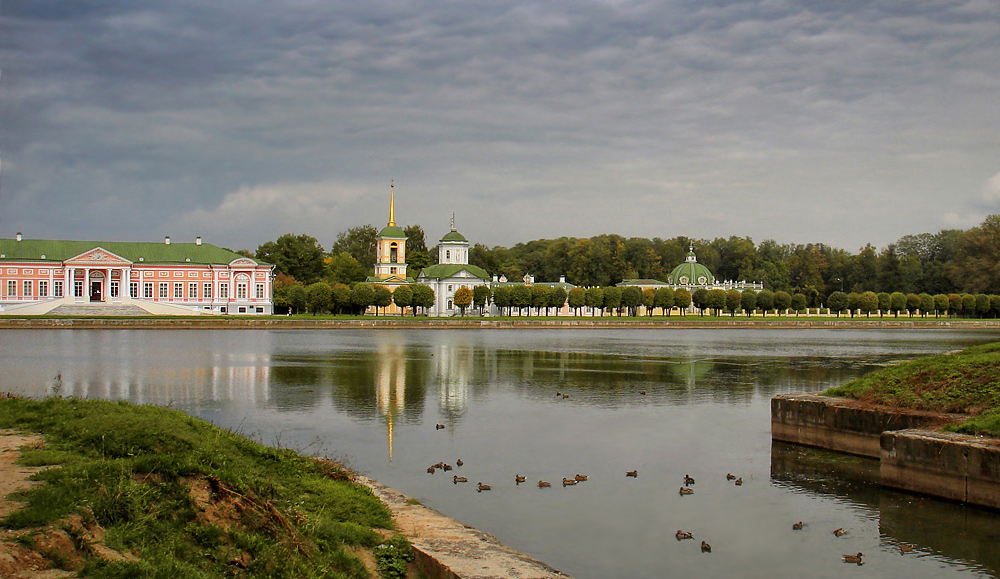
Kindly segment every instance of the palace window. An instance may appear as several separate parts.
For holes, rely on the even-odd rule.
[[[397,274],[397,268],[395,267],[391,267],[390,270],[390,274]]]
[[[449,260],[449,262],[451,257],[450,254],[450,250],[446,250],[446,260]]]
[[[264,288],[265,288],[264,284],[256,284],[255,294],[255,298],[259,299],[263,299],[265,297],[264,294]]]
[[[83,280],[74,280],[73,285],[73,293],[74,297],[83,297]]]
[[[26,279],[23,283],[23,297],[30,297],[32,294],[32,281]]]
[[[116,281],[112,281],[110,284],[110,297],[115,298],[119,297],[120,282]]]
[[[224,299],[228,299],[229,293],[229,287],[228,283],[219,283],[219,298]]]
[[[7,296],[11,297],[16,296],[17,292],[16,291],[16,281],[10,280],[7,284]]]
[[[243,282],[239,282],[237,285],[237,292],[236,299],[247,299],[247,284]]]
[[[54,281],[53,292],[54,297],[60,298],[63,297],[63,281]]]
[[[48,281],[39,281],[39,291],[38,293],[39,297],[47,297],[48,293]]]
[[[176,299],[183,299],[183,283],[175,283],[174,288],[173,297]]]
[[[132,299],[138,298],[138,289],[139,287],[138,282],[129,282],[129,294]]]
[[[209,283],[203,283],[203,299],[212,299],[212,285],[209,281]]]
[[[147,299],[153,299],[153,282],[143,282],[143,297]]]
[[[168,290],[169,288],[168,283],[160,282],[158,289],[158,294],[159,298],[164,299],[168,298]]]
[[[188,292],[188,296],[191,300],[197,298],[197,290],[198,284],[195,282],[189,284]]]

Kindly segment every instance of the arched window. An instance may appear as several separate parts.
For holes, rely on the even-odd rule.
[[[446,250],[446,260],[450,260],[450,250]]]
[[[397,243],[393,242],[390,246],[390,262],[395,263],[397,262],[398,252],[398,248]]]

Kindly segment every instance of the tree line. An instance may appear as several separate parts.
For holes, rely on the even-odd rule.
[[[768,239],[756,245],[749,237],[698,239],[681,236],[667,239],[627,238],[613,233],[586,238],[540,239],[507,247],[476,244],[470,248],[469,263],[483,268],[491,275],[516,280],[530,272],[539,282],[555,282],[563,275],[570,284],[588,288],[610,288],[627,279],[665,280],[674,266],[683,262],[689,248],[693,246],[699,262],[711,269],[718,279],[762,283],[766,292],[804,296],[808,308],[826,306],[834,294],[861,295],[880,294],[965,296],[1000,294],[1000,215],[992,215],[970,230],[946,230],[905,236],[880,250],[868,243],[856,253],[818,243],[784,245]],[[274,265],[285,283],[309,285],[321,281],[331,285],[352,285],[366,280],[374,264],[378,231],[373,225],[363,225],[340,232],[328,253],[312,236],[287,234],[259,246],[253,256]],[[424,231],[420,225],[406,225],[408,275],[414,278],[420,269],[436,263],[436,249],[427,247]],[[514,303],[499,306],[510,311],[540,306],[526,305],[523,290]],[[276,282],[276,306],[279,289]]]

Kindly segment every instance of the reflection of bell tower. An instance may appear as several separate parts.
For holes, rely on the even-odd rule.
[[[389,462],[393,461],[393,442],[394,426],[396,415],[403,412],[405,397],[405,358],[400,349],[399,345],[382,343],[377,356],[376,385],[376,400],[378,411],[387,417],[387,435]]]
[[[379,232],[376,245],[376,262],[374,266],[374,277],[381,280],[387,280],[391,278],[397,278],[406,282],[406,267],[405,258],[407,237],[404,231],[396,225],[394,214],[394,183],[390,184],[390,196],[389,219],[386,227]]]

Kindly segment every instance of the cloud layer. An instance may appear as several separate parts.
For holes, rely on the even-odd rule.
[[[853,250],[870,241],[882,245],[905,234],[973,224],[1000,206],[995,180],[1000,167],[1000,34],[1000,16],[993,2],[696,1],[686,2],[235,2],[7,3],[0,19],[0,154],[0,236],[142,239],[201,236],[220,245],[251,248],[284,232],[310,233],[328,247],[338,232],[354,225],[385,222],[388,182],[396,179],[398,221],[422,224],[432,239],[444,233],[452,211],[469,239],[493,245],[561,235],[587,236],[608,232],[651,237],[747,235],[796,242],[820,241]]]

